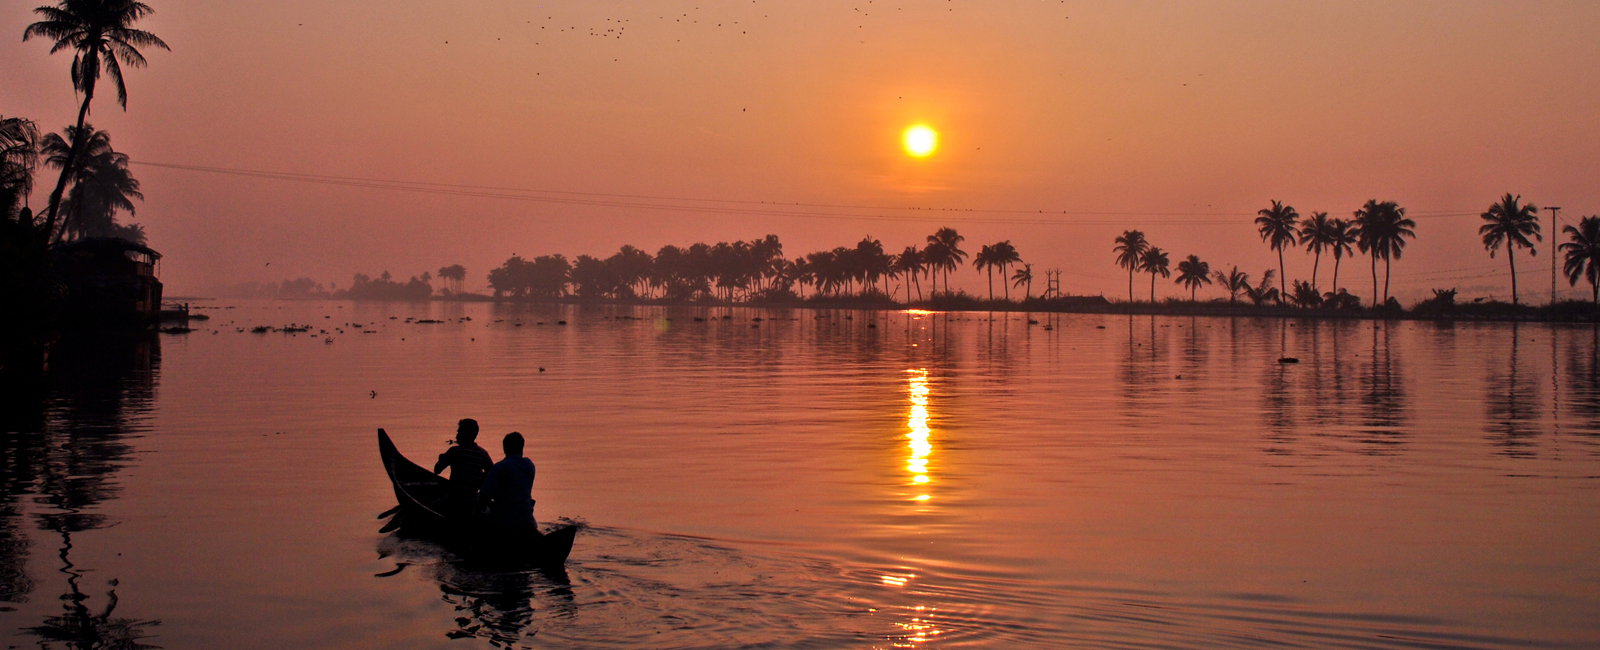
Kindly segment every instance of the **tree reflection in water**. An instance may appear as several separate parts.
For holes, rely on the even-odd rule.
[[[1262,411],[1271,444],[1266,453],[1287,455],[1295,452],[1300,427],[1296,419],[1296,394],[1290,380],[1290,366],[1280,362],[1265,366]],[[1287,319],[1280,318],[1275,321],[1255,321],[1253,325],[1276,330],[1278,341],[1273,347],[1275,358],[1289,357],[1288,335],[1289,323]],[[1263,333],[1264,339],[1271,334]]]
[[[1513,458],[1530,458],[1535,455],[1534,442],[1540,431],[1537,421],[1538,389],[1535,378],[1521,368],[1519,362],[1520,324],[1514,321],[1511,325],[1511,345],[1506,370],[1503,374],[1491,364],[1485,384],[1487,390],[1485,424],[1490,440],[1501,449],[1500,453]]]
[[[140,642],[158,622],[113,617],[118,604],[114,579],[108,582],[105,606],[94,612],[80,583],[83,573],[70,561],[73,534],[104,527],[111,523],[93,510],[119,495],[114,477],[128,462],[133,450],[126,440],[132,435],[130,423],[150,410],[159,368],[159,342],[155,335],[87,332],[67,336],[53,346],[49,370],[34,390],[6,391],[2,438],[5,462],[0,464],[0,601],[23,603],[37,586],[25,572],[30,547],[22,527],[29,500],[45,510],[33,513],[39,529],[52,531],[61,539],[59,572],[66,576],[66,592],[61,598],[65,611],[25,630],[40,638],[40,647],[93,648],[152,648]]]
[[[1567,384],[1563,397],[1569,411],[1581,421],[1577,431],[1581,440],[1593,443],[1600,439],[1600,323],[1591,326],[1586,334],[1581,330],[1575,330],[1570,337],[1566,337],[1567,353],[1563,358]]]
[[[1372,324],[1372,343],[1369,367],[1362,377],[1361,406],[1364,442],[1370,445],[1365,454],[1389,454],[1388,448],[1405,442],[1406,435],[1405,426],[1407,419],[1405,382],[1401,368],[1399,352],[1391,340],[1392,331],[1400,325],[1396,322],[1376,321]]]

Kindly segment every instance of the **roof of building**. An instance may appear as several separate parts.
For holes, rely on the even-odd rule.
[[[95,254],[120,254],[130,251],[148,255],[153,259],[161,259],[161,254],[149,247],[120,238],[110,237],[92,237],[77,240],[57,245],[55,249],[65,253],[80,252]]]

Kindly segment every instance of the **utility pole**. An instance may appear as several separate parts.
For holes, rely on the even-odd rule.
[[[1557,286],[1557,257],[1558,217],[1558,213],[1561,207],[1557,206],[1547,206],[1546,208],[1551,214],[1551,222],[1550,235],[1551,249],[1550,256],[1551,260],[1552,276],[1551,294],[1550,303],[1552,306],[1556,304]]]

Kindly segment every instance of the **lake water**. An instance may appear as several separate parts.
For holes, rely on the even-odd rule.
[[[163,648],[422,647],[814,648],[1131,647],[1600,648],[1600,330],[1587,326],[1056,315],[899,313],[762,309],[218,301],[190,335],[72,337],[58,344],[48,384],[6,396],[0,503],[0,631],[8,647],[106,647],[128,638]],[[384,426],[411,459],[429,464],[465,416],[480,420],[491,452],[507,430],[528,435],[540,521],[585,523],[564,573],[496,573],[430,545],[377,532],[394,498],[377,457],[375,429]],[[251,326],[311,325],[309,333],[250,333]]]

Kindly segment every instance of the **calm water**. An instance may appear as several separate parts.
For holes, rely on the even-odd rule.
[[[167,648],[670,647],[686,648],[1241,647],[1600,647],[1600,332],[1593,327],[1074,316],[876,313],[843,311],[218,301],[194,334],[62,341],[48,386],[6,397],[0,503],[0,630],[8,647],[86,647],[130,639]],[[463,416],[480,420],[490,450],[507,430],[529,435],[539,519],[585,522],[565,574],[491,573],[429,544],[380,534],[376,515],[394,502],[376,455],[375,428],[384,426],[413,460],[431,461]],[[311,324],[311,333],[249,333],[252,325]]]

